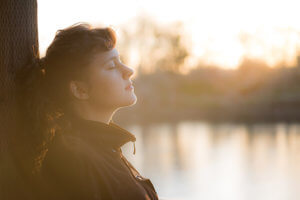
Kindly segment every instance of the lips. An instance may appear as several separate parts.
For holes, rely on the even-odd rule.
[[[133,85],[131,84],[130,84],[124,89],[128,90],[133,89]]]

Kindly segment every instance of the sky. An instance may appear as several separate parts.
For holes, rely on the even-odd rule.
[[[149,0],[145,1],[137,0],[112,0],[108,1],[90,0],[50,0],[38,0],[38,20],[40,51],[42,57],[54,37],[56,31],[81,21],[89,22],[94,25],[112,25],[117,30],[119,26],[129,23],[133,19],[144,14],[150,16],[156,21],[162,24],[180,21],[183,23],[187,36],[191,39],[192,43],[188,43],[191,54],[189,64],[194,65],[199,62],[210,65],[215,65],[225,68],[237,68],[244,58],[258,59],[262,60],[272,67],[281,64],[288,66],[295,65],[296,58],[300,53],[299,49],[300,45],[300,13],[299,11],[300,1],[294,0],[202,0],[195,1],[191,0],[178,1],[170,0]]]

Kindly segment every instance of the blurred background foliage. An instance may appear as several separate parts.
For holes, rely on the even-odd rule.
[[[282,64],[272,68],[262,61],[245,57],[236,69],[228,69],[204,64],[200,61],[191,68],[186,61],[190,55],[188,35],[184,31],[181,22],[164,25],[159,24],[145,16],[141,16],[132,23],[120,29],[120,40],[118,46],[122,60],[126,64],[133,60],[138,65],[134,79],[135,92],[138,98],[136,105],[131,108],[124,108],[120,114],[116,114],[116,118],[124,122],[134,122],[175,121],[186,119],[219,120],[224,121],[228,120],[241,121],[296,121],[300,119],[300,112],[296,112],[300,104],[300,63],[292,67],[287,67]]]

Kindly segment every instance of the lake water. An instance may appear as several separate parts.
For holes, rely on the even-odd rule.
[[[150,178],[156,189],[159,196],[167,199],[204,200],[300,200],[300,124],[275,123],[271,124],[241,124],[229,123],[217,124],[209,123],[184,121],[176,124],[160,124],[145,126],[135,125],[124,127],[136,136],[136,154],[133,156],[133,143],[129,142],[122,147],[123,153],[127,158],[139,171],[145,177]]]

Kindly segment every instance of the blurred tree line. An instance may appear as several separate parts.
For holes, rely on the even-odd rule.
[[[133,80],[136,94],[138,98],[137,104],[129,108],[124,108],[121,114],[117,114],[117,119],[126,122],[138,122],[164,121],[190,119],[249,121],[270,121],[274,120],[291,121],[300,120],[300,91],[300,63],[294,67],[281,67],[271,68],[261,61],[245,58],[237,69],[225,69],[214,66],[206,66],[200,63],[187,74],[181,73],[185,66],[185,61],[189,56],[189,41],[186,34],[184,34],[182,25],[177,23],[166,26],[160,26],[146,17],[141,17],[133,23],[129,27],[124,27],[121,31],[121,39],[119,46],[123,61],[128,64],[130,57],[135,56],[138,64],[137,77]]]

